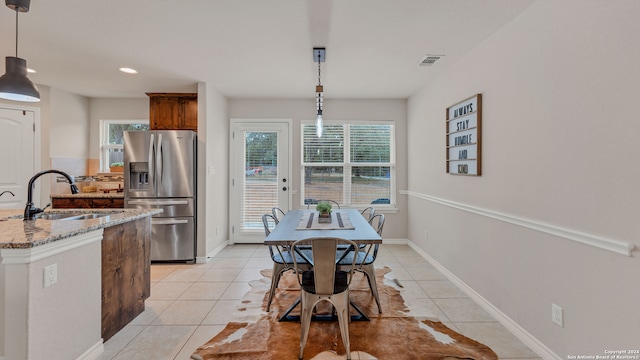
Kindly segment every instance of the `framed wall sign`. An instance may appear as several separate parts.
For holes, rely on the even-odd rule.
[[[447,173],[456,175],[481,176],[481,126],[482,94],[477,94],[469,98],[461,101],[447,108],[446,115],[446,144],[447,150],[446,165]]]

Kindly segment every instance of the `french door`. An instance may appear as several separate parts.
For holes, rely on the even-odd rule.
[[[262,243],[265,235],[261,217],[266,213],[270,214],[273,207],[280,207],[284,212],[288,211],[291,203],[290,190],[290,144],[289,133],[290,121],[231,119],[230,178],[230,239],[232,243]]]

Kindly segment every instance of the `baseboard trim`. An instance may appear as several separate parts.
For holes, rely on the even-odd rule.
[[[408,239],[390,239],[384,238],[383,240],[383,244],[388,245],[404,245],[408,244]]]
[[[219,246],[215,248],[205,257],[196,257],[196,263],[203,264],[208,263],[210,259],[222,251],[225,247],[229,245],[229,240],[222,242]]]
[[[554,360],[561,360],[563,359],[554,352],[501,311],[452,273],[436,260],[419,247],[413,242],[409,240],[408,245],[437,269],[449,280],[459,288],[481,307],[495,318],[512,333],[533,351],[543,359]]]
[[[542,222],[526,219],[473,206],[410,191],[403,190],[399,193],[413,197],[429,201],[450,207],[480,215],[549,234],[616,253],[631,257],[632,250],[636,247],[631,243],[608,238],[578,231]]]
[[[103,352],[104,350],[104,346],[103,341],[101,338],[100,341],[95,344],[76,359],[79,360],[94,360],[98,358]]]

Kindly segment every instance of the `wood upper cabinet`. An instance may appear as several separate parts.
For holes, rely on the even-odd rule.
[[[198,109],[196,93],[147,93],[150,99],[150,129],[155,130],[197,130],[197,117]]]

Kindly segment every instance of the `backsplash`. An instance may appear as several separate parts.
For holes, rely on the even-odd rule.
[[[123,188],[124,177],[122,173],[117,173],[111,174],[98,172],[99,168],[99,159],[69,158],[51,158],[51,168],[65,172],[72,176],[80,191],[85,187],[90,186],[94,186],[99,189],[104,188]],[[56,176],[56,180],[51,182],[51,194],[70,194],[70,187],[65,177],[61,176]]]

